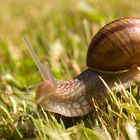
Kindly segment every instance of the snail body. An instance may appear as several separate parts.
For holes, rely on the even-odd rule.
[[[48,64],[42,65],[38,59],[30,46],[26,40],[24,39],[30,52],[38,67],[41,73],[44,80],[38,87],[36,95],[36,99],[38,104],[42,106],[45,110],[60,114],[65,116],[72,117],[81,116],[85,115],[90,112],[94,110],[93,104],[93,100],[100,100],[104,99],[109,92],[106,85],[112,90],[119,90],[115,85],[116,83],[121,90],[120,80],[125,89],[130,86],[135,85],[136,82],[140,82],[140,73],[138,68],[140,65],[140,19],[136,18],[126,18],[124,19],[116,20],[106,25],[100,29],[98,33],[94,36],[89,46],[87,53],[87,58],[86,62],[88,67],[87,69],[77,76],[70,80],[56,80],[52,75],[47,65]]]

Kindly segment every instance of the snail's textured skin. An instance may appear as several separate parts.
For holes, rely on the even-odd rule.
[[[89,47],[87,55],[87,65],[88,67],[106,71],[118,71],[128,69],[135,63],[140,66],[140,19],[136,18],[129,18],[127,19],[123,19],[114,21],[108,24],[102,28],[101,29],[95,36],[92,40]]]
[[[65,116],[72,117],[81,116],[85,115],[93,110],[94,110],[93,104],[93,100],[99,100],[103,101],[105,97],[109,92],[104,83],[105,82],[111,90],[121,90],[120,81],[124,88],[128,88],[130,86],[135,85],[135,82],[140,82],[140,73],[136,66],[140,66],[140,19],[132,18],[128,19],[123,19],[115,21],[103,27],[95,36],[92,40],[89,47],[87,54],[87,65],[89,68],[71,80],[56,80],[56,84],[52,84],[49,80],[42,82],[38,88],[36,97],[37,103],[41,105],[45,110],[57,113]],[[117,71],[121,71],[126,69],[125,73],[114,73]],[[119,84],[117,89],[116,84]]]
[[[120,90],[119,87],[117,88],[115,83],[119,84],[117,85],[119,86],[120,85],[120,81],[122,82],[124,87],[127,88],[130,86],[135,85],[135,82],[139,82],[140,80],[140,79],[139,75],[130,71],[126,73],[120,74],[111,74],[113,75],[108,74],[104,74],[96,73],[89,69],[88,69],[82,73],[78,76],[71,80],[64,80],[57,81],[57,84],[55,88],[54,87],[50,87],[48,85],[48,81],[46,81],[46,86],[44,81],[39,87],[37,93],[37,99],[39,103],[45,110],[61,114],[65,116],[71,117],[82,116],[90,112],[94,109],[93,102],[93,100],[103,101],[105,97],[109,92],[100,78],[100,76],[101,76],[110,88],[112,90],[116,90],[116,91]],[[49,87],[51,90],[51,93],[50,90],[48,91]],[[39,98],[41,97],[42,99]]]

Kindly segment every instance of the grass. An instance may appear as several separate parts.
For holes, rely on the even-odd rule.
[[[53,115],[49,114],[47,115],[41,107],[38,111],[35,101],[35,85],[42,81],[41,77],[21,38],[22,35],[26,36],[39,57],[42,61],[47,60],[53,73],[57,79],[69,79],[86,68],[85,61],[88,45],[92,37],[100,28],[108,22],[115,19],[125,17],[140,17],[139,12],[140,2],[136,0],[131,1],[127,0],[121,1],[122,0],[113,1],[109,0],[103,1],[91,0],[87,1],[81,0],[75,2],[74,0],[69,0],[66,2],[63,0],[58,1],[54,0],[45,1],[45,0],[36,1],[30,0],[22,0],[18,1],[14,0],[5,0],[0,6],[0,63],[0,137],[2,140],[7,139],[33,139],[37,140],[39,139],[43,140],[47,139],[68,140],[88,140],[92,139],[99,140],[109,140],[114,139],[121,140],[125,139],[136,140],[140,139],[140,108],[139,85],[130,89],[121,91],[121,94],[117,93],[112,93],[110,99],[106,100],[106,105],[100,105],[94,101],[95,111],[92,115],[92,118],[66,129],[63,123],[64,122],[58,123]]]

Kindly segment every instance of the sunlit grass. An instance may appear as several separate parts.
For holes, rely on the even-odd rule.
[[[122,1],[100,0],[91,0],[87,1],[81,0],[75,2],[74,0],[69,0],[66,2],[63,0],[58,1],[54,0],[45,1],[45,0],[36,1],[32,0],[22,0],[18,1],[14,0],[5,0],[0,6],[0,76],[0,139],[32,139],[75,140],[88,140],[93,139],[97,140],[124,139],[137,140],[140,136],[140,107],[139,84],[134,88],[125,89],[118,93],[111,92],[110,98],[103,105],[93,100],[95,108],[95,110],[89,119],[80,122],[81,123],[66,129],[62,121],[59,125],[54,116],[50,114],[46,114],[42,108],[38,109],[35,102],[35,96],[36,84],[42,81],[41,77],[21,38],[22,35],[26,36],[39,57],[41,61],[47,60],[55,77],[59,79],[69,79],[79,73],[86,68],[86,52],[90,41],[92,37],[100,28],[108,22],[115,19],[125,17],[140,17],[139,10],[140,2],[136,0],[131,1],[127,0]]]

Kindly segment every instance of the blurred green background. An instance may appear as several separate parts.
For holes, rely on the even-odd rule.
[[[27,87],[34,86],[33,85],[42,81],[40,74],[27,49],[21,37],[21,36],[25,36],[32,46],[37,54],[41,62],[48,61],[51,69],[57,79],[69,79],[78,74],[83,70],[86,69],[86,53],[91,39],[103,25],[115,19],[127,17],[140,17],[140,0],[3,0],[0,5],[0,113],[0,138],[18,139],[24,137],[27,132],[37,133],[32,136],[37,139],[46,139],[50,137],[50,139],[68,139],[68,140],[81,138],[86,139],[98,139],[95,135],[94,131],[77,126],[67,131],[62,127],[58,126],[55,122],[56,129],[49,127],[52,125],[49,121],[49,125],[44,124],[44,120],[39,117],[33,116],[36,111],[35,96],[35,88],[28,91]],[[119,121],[111,118],[111,123],[109,117],[103,122],[107,128],[101,125],[107,135],[105,135],[101,130],[95,132],[102,139],[110,139],[109,133],[117,139],[128,138],[125,128],[127,124],[125,124],[126,120],[135,123],[137,122],[137,128],[139,133],[139,126],[140,115],[135,108],[131,109],[129,108],[129,104],[126,104],[127,111],[133,114],[133,109],[136,111],[137,116],[133,119],[128,115],[125,119],[121,118]],[[68,135],[58,137],[62,132]],[[75,134],[72,138],[67,136],[71,134]],[[46,131],[49,136],[46,138]],[[100,128],[100,124],[96,126]],[[131,134],[135,136],[135,132]],[[27,139],[29,137],[30,133],[26,138]],[[138,107],[140,105],[134,104]],[[33,122],[34,126],[31,126]],[[115,114],[117,114],[114,110]]]
[[[29,41],[32,45],[41,60],[48,60],[50,65],[53,72],[57,78],[70,78],[71,76],[76,74],[86,67],[85,60],[86,56],[86,52],[91,39],[94,35],[102,26],[111,21],[115,19],[126,17],[140,17],[140,11],[139,9],[140,5],[140,1],[136,0],[131,1],[129,0],[79,0],[76,1],[72,0],[39,0],[41,1],[33,0],[6,0],[0,4],[0,47],[0,69],[1,75],[6,72],[10,73],[18,78],[22,76],[25,83],[31,79],[31,84],[33,81],[37,81],[38,75],[37,70],[34,63],[31,59],[29,54],[21,38],[22,35],[26,36]]]

